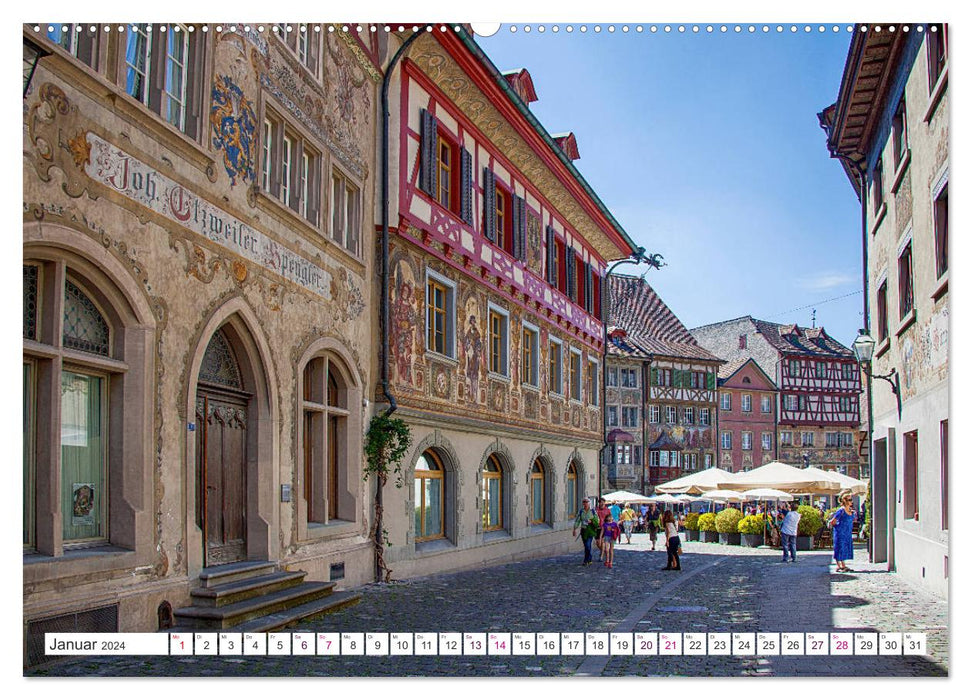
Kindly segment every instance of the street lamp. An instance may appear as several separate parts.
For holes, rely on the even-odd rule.
[[[852,345],[854,355],[861,366],[872,378],[885,380],[891,385],[891,389],[896,398],[899,419],[902,413],[901,395],[899,385],[899,377],[895,368],[892,368],[889,374],[883,375],[872,374],[872,359],[876,342],[866,329],[860,329],[860,334],[854,341]],[[872,433],[872,425],[867,426]]]
[[[607,413],[606,396],[607,374],[607,360],[609,343],[608,332],[608,321],[610,317],[610,299],[609,278],[616,268],[624,264],[647,264],[650,268],[659,269],[666,264],[663,260],[663,256],[659,253],[647,254],[644,247],[638,247],[632,253],[630,257],[615,262],[606,272],[602,281],[602,292],[601,306],[604,344],[603,348],[601,385],[602,391],[601,411],[602,415],[603,444],[598,462],[598,497],[602,494],[603,476],[602,471],[606,460],[607,440]]]
[[[41,46],[24,35],[23,40],[23,96],[25,99],[38,61],[45,56],[49,56],[51,52]]]

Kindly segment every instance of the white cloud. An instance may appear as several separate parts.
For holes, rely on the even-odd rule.
[[[797,280],[798,286],[804,289],[815,291],[828,291],[854,285],[859,286],[861,283],[861,273],[852,274],[843,272],[828,271],[824,271],[810,277],[803,277]]]

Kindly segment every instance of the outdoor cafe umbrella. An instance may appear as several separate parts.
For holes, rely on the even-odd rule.
[[[745,500],[743,495],[736,491],[721,489],[713,489],[704,493],[700,498],[710,502],[712,513],[714,510],[714,504],[717,502],[730,503],[741,503]]]
[[[737,489],[736,490],[766,488],[776,489],[790,493],[821,493],[831,490],[838,493],[841,485],[827,473],[825,477],[811,473],[807,474],[805,470],[780,462],[771,462],[753,470],[734,474],[734,479],[719,482],[718,488]]]
[[[820,479],[836,481],[841,488],[836,493],[842,492],[846,491],[853,495],[858,495],[865,494],[868,488],[868,482],[834,471],[825,471],[816,467],[809,467],[801,470],[808,475],[813,475]],[[814,493],[824,493],[818,491]]]
[[[650,497],[627,491],[617,491],[606,494],[603,494],[602,498],[609,503],[643,503],[650,502]]]
[[[713,467],[687,475],[659,485],[654,489],[660,493],[676,493],[701,494],[710,489],[718,488],[720,483],[724,483],[733,479],[735,475],[731,472],[726,471],[716,467]]]
[[[761,501],[773,501],[777,503],[780,501],[788,502],[793,500],[793,495],[780,490],[771,488],[757,488],[746,491],[742,494],[746,500]],[[767,531],[768,518],[764,518],[764,522],[763,539]]]

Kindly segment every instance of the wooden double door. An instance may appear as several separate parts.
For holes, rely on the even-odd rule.
[[[246,526],[248,441],[248,395],[200,385],[197,393],[196,410],[197,425],[196,436],[196,453],[199,501],[198,516],[205,538],[205,566],[213,566],[245,560],[247,556]]]

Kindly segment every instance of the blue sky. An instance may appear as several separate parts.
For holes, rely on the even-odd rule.
[[[496,35],[477,39],[501,71],[525,66],[531,73],[539,99],[530,108],[551,133],[574,131],[581,157],[575,164],[631,237],[649,251],[663,254],[668,265],[647,278],[688,328],[748,314],[770,321],[810,325],[814,307],[818,324],[847,346],[855,338],[862,319],[859,204],[838,162],[830,158],[815,114],[835,100],[850,39],[849,33],[761,33],[687,33],[594,34],[509,31],[506,24]]]

